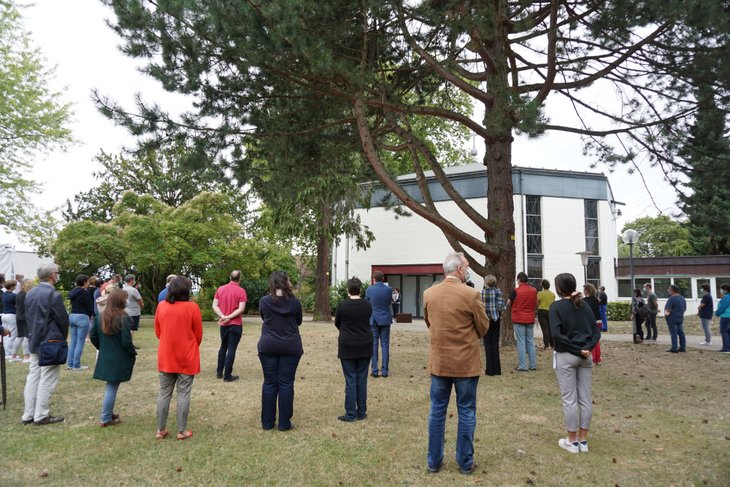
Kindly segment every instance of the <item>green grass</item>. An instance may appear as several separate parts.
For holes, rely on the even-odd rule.
[[[0,412],[0,486],[31,485],[347,485],[727,485],[730,478],[730,423],[728,419],[730,356],[696,349],[680,355],[664,353],[658,346],[638,349],[627,343],[603,343],[604,362],[594,373],[594,409],[589,454],[571,455],[556,446],[563,432],[561,403],[549,353],[538,352],[538,372],[526,374],[512,372],[517,360],[514,348],[502,352],[503,376],[480,378],[475,453],[478,469],[472,477],[461,476],[453,459],[456,428],[456,408],[452,400],[447,424],[445,468],[437,475],[428,475],[425,468],[429,379],[427,372],[428,337],[426,333],[401,331],[393,326],[391,378],[369,380],[368,420],[347,424],[335,420],[343,411],[343,378],[336,354],[337,342],[335,326],[308,322],[302,328],[305,352],[297,372],[294,428],[291,432],[261,431],[259,418],[262,375],[255,351],[260,329],[254,318],[247,318],[234,370],[242,379],[230,384],[214,378],[215,359],[219,340],[216,325],[206,323],[201,354],[203,372],[195,378],[189,426],[196,435],[188,441],[155,441],[156,343],[149,319],[134,339],[142,346],[132,381],[120,386],[116,408],[124,422],[114,428],[98,428],[98,418],[104,383],[92,380],[92,371],[63,372],[52,402],[52,413],[66,416],[66,423],[40,427],[19,425],[27,365],[8,363],[8,409]],[[93,366],[94,348],[87,344],[82,362]],[[174,398],[167,427],[175,429]]]

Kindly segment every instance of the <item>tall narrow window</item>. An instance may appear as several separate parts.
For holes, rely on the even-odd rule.
[[[599,240],[597,200],[584,200],[585,241],[585,249],[592,255],[599,255]]]
[[[526,198],[526,226],[527,268],[526,270],[531,284],[539,288],[543,275],[542,234],[541,229],[541,198],[538,196],[528,196]]]

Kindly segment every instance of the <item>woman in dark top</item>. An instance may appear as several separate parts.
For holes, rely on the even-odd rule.
[[[277,403],[279,411],[278,429],[283,432],[292,428],[291,418],[293,414],[294,386],[295,375],[303,350],[299,327],[302,322],[302,305],[294,296],[288,276],[285,272],[276,271],[272,273],[269,279],[269,294],[262,298],[259,305],[260,313],[263,321],[262,332],[258,345],[258,352],[264,375],[264,382],[262,388],[262,402],[261,421],[264,430],[271,430],[275,426]]]
[[[131,379],[137,353],[134,347],[130,329],[131,321],[125,310],[127,299],[127,292],[116,289],[109,295],[108,304],[103,315],[97,316],[90,334],[90,339],[93,345],[99,350],[99,354],[94,371],[94,379],[106,381],[106,387],[101,410],[100,427],[114,426],[122,422],[118,415],[113,412],[117,393],[120,383]]]
[[[596,325],[599,329],[602,328],[602,324],[600,312],[600,302],[597,296],[597,290],[592,284],[588,283],[584,285],[584,303],[588,304],[596,319]],[[596,343],[595,347],[592,350],[592,355],[593,363],[596,364],[601,363],[601,352],[600,343]]]
[[[2,313],[2,323],[5,328],[11,331],[7,343],[6,352],[7,356],[1,358],[3,360],[8,357],[11,362],[20,361],[17,356],[11,355],[14,345],[17,340],[16,300],[17,296],[14,292],[17,281],[11,279],[4,282],[3,286],[5,290],[2,299],[3,308]]]
[[[634,343],[642,343],[644,338],[643,328],[642,325],[645,321],[646,315],[642,315],[642,311],[640,311],[645,305],[642,295],[641,290],[637,288],[638,289],[634,289],[634,295],[632,298],[632,320],[635,324],[634,333]],[[647,337],[650,331],[647,324]]]
[[[18,360],[17,354],[21,346],[23,347],[23,358],[21,359],[23,363],[30,363],[30,353],[28,333],[28,329],[25,311],[25,298],[28,291],[34,287],[34,281],[30,279],[24,279],[21,285],[21,289],[16,296],[16,314],[17,336],[13,347],[11,360]]]
[[[88,276],[81,274],[75,277],[76,286],[68,293],[68,298],[71,303],[71,312],[69,316],[69,320],[70,342],[68,352],[67,366],[68,370],[73,370],[77,371],[88,369],[88,366],[82,366],[80,362],[91,321],[91,319],[94,314],[91,296],[87,291],[88,283]]]
[[[551,305],[549,315],[551,334],[555,341],[554,364],[563,402],[564,420],[568,437],[559,439],[559,446],[572,453],[588,452],[587,436],[592,416],[592,370],[593,366],[591,351],[600,340],[600,331],[596,324],[595,316],[588,305],[584,303],[581,294],[576,291],[576,281],[574,276],[567,273],[556,275],[555,282],[556,291],[561,298]]]
[[[340,358],[345,379],[345,415],[339,416],[339,420],[349,422],[366,419],[367,403],[367,385],[368,367],[372,353],[373,338],[369,323],[369,319],[372,311],[370,303],[366,300],[361,299],[362,282],[356,277],[347,280],[347,288],[349,299],[342,301],[337,308],[335,315],[335,326],[339,329],[338,346],[338,358]]]

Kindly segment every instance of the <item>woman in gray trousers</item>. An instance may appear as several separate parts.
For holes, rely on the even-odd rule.
[[[561,298],[550,306],[549,317],[552,336],[555,342],[554,364],[563,402],[564,420],[568,438],[559,439],[559,446],[572,453],[588,452],[587,436],[592,415],[592,372],[593,366],[591,350],[595,347],[600,338],[600,331],[596,324],[595,316],[588,305],[583,302],[582,296],[576,289],[576,280],[572,274],[564,273],[555,277],[556,291]]]

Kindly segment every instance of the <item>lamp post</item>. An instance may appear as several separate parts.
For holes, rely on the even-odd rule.
[[[635,281],[633,261],[633,246],[637,243],[639,238],[639,234],[636,230],[632,229],[627,229],[622,235],[622,239],[625,244],[629,245],[630,251],[630,271],[631,289],[632,297],[635,287]]]
[[[470,152],[470,154],[472,158],[475,162],[477,162],[477,158],[478,152],[476,145],[476,134],[472,133],[472,148]]]
[[[590,252],[586,250],[583,251],[575,253],[580,256],[584,272],[584,284],[587,283],[587,268],[589,256],[591,255],[591,252]]]

